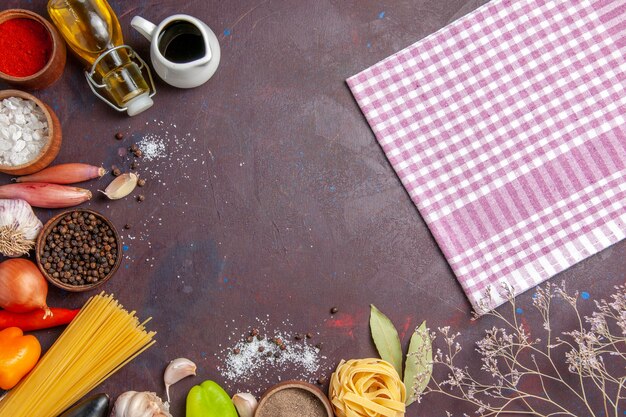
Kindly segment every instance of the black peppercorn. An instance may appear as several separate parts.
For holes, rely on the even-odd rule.
[[[58,220],[45,239],[45,244],[40,253],[41,264],[45,272],[51,277],[57,279],[68,285],[82,285],[95,283],[107,277],[117,257],[117,245],[104,243],[104,238],[114,240],[114,234],[109,225],[96,215],[88,212],[75,211]]]

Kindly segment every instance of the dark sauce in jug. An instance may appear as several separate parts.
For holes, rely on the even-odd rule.
[[[188,63],[199,59],[205,56],[206,52],[204,39],[198,28],[194,25],[185,21],[175,21],[166,26],[159,36],[159,50],[164,57],[168,60],[175,63]]]

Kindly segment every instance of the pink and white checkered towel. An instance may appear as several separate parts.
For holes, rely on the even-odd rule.
[[[488,287],[508,283],[518,294],[626,237],[626,0],[494,0],[432,35],[348,79],[347,82],[387,156],[433,234],[475,309],[482,314],[479,304]],[[490,308],[505,301],[497,295]]]

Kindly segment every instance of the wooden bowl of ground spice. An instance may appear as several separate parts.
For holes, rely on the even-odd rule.
[[[25,175],[37,172],[48,166],[57,156],[61,147],[62,137],[61,125],[59,119],[50,107],[32,95],[19,90],[1,90],[0,95],[0,171],[12,175]]]
[[[267,391],[262,397],[258,404],[254,417],[333,417],[332,407],[328,399],[320,389],[313,385],[302,381],[285,381],[274,386]]]
[[[22,9],[11,9],[0,12],[0,79],[14,86],[27,89],[42,89],[56,82],[63,73],[66,61],[66,48],[65,43],[56,29],[51,23],[41,16],[31,11]]]
[[[78,292],[88,291],[97,287],[108,281],[120,266],[122,258],[119,235],[113,224],[100,213],[87,209],[75,209],[59,214],[48,221],[44,226],[36,242],[36,258],[37,264],[45,278],[52,284],[67,291]]]

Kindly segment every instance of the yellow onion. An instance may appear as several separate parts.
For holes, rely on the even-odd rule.
[[[48,285],[45,279],[35,264],[29,260],[18,258],[16,259],[10,259],[0,263],[0,307],[8,311],[18,313],[30,312],[37,309],[44,309],[44,318],[51,317],[52,313],[47,305],[46,300],[48,289]]]
[[[356,359],[358,360],[341,361],[331,378],[329,392],[330,399],[337,417],[368,417],[372,416],[385,417],[404,417],[405,411],[406,389],[395,368],[389,363],[380,359]]]

